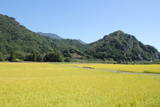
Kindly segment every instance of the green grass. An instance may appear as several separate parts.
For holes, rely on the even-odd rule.
[[[160,75],[135,75],[107,72],[98,71],[95,66],[95,69],[91,69],[81,68],[76,67],[71,64],[39,63],[0,63],[0,107],[160,107]],[[75,65],[80,66],[80,63]],[[113,66],[116,68],[117,65]],[[90,64],[87,65],[90,66]]]

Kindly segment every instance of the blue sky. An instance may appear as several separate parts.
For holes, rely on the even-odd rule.
[[[127,33],[133,34],[141,41],[145,44],[150,44],[154,46],[160,51],[160,0],[0,0],[0,13],[8,15],[14,17],[23,25],[35,32],[39,31],[49,33],[54,33],[59,35],[65,38],[69,38],[80,39],[86,42],[92,42],[97,40],[101,38],[105,35],[117,30],[122,30]]]

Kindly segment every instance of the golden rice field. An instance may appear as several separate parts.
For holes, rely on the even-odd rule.
[[[0,107],[160,107],[160,75],[145,75],[121,73],[107,72],[101,71],[101,69],[124,70],[128,71],[141,72],[146,71],[159,72],[160,68],[159,65],[118,65],[96,64],[75,64],[37,63],[0,63]],[[95,69],[84,68],[84,66],[90,67],[94,67]]]

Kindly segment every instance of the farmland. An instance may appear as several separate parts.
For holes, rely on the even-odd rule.
[[[156,73],[160,72],[160,65],[122,65],[100,64],[76,64],[50,63],[0,63],[0,107],[107,107],[105,106],[114,107],[160,107],[160,75]],[[147,72],[145,71],[154,72],[158,75],[143,75],[136,74],[132,75],[127,73],[103,72],[109,70],[116,70],[134,72]]]

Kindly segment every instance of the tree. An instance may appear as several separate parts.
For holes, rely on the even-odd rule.
[[[71,62],[71,58],[70,57],[66,57],[64,60],[64,62]]]
[[[2,53],[0,51],[0,61],[4,61],[4,57]]]
[[[46,54],[44,58],[45,61],[48,62],[62,62],[63,60],[63,58],[59,52],[52,52],[47,54]]]
[[[24,60],[24,56],[22,52],[16,51],[12,51],[9,56],[8,59],[8,61],[15,62],[23,61]]]
[[[16,58],[14,54],[15,53],[11,53],[9,57],[8,56],[8,61],[15,62]]]
[[[25,61],[32,61],[37,62],[35,61],[39,62],[42,62],[43,60],[44,55],[39,53],[31,53],[33,54],[29,54],[25,56]]]

